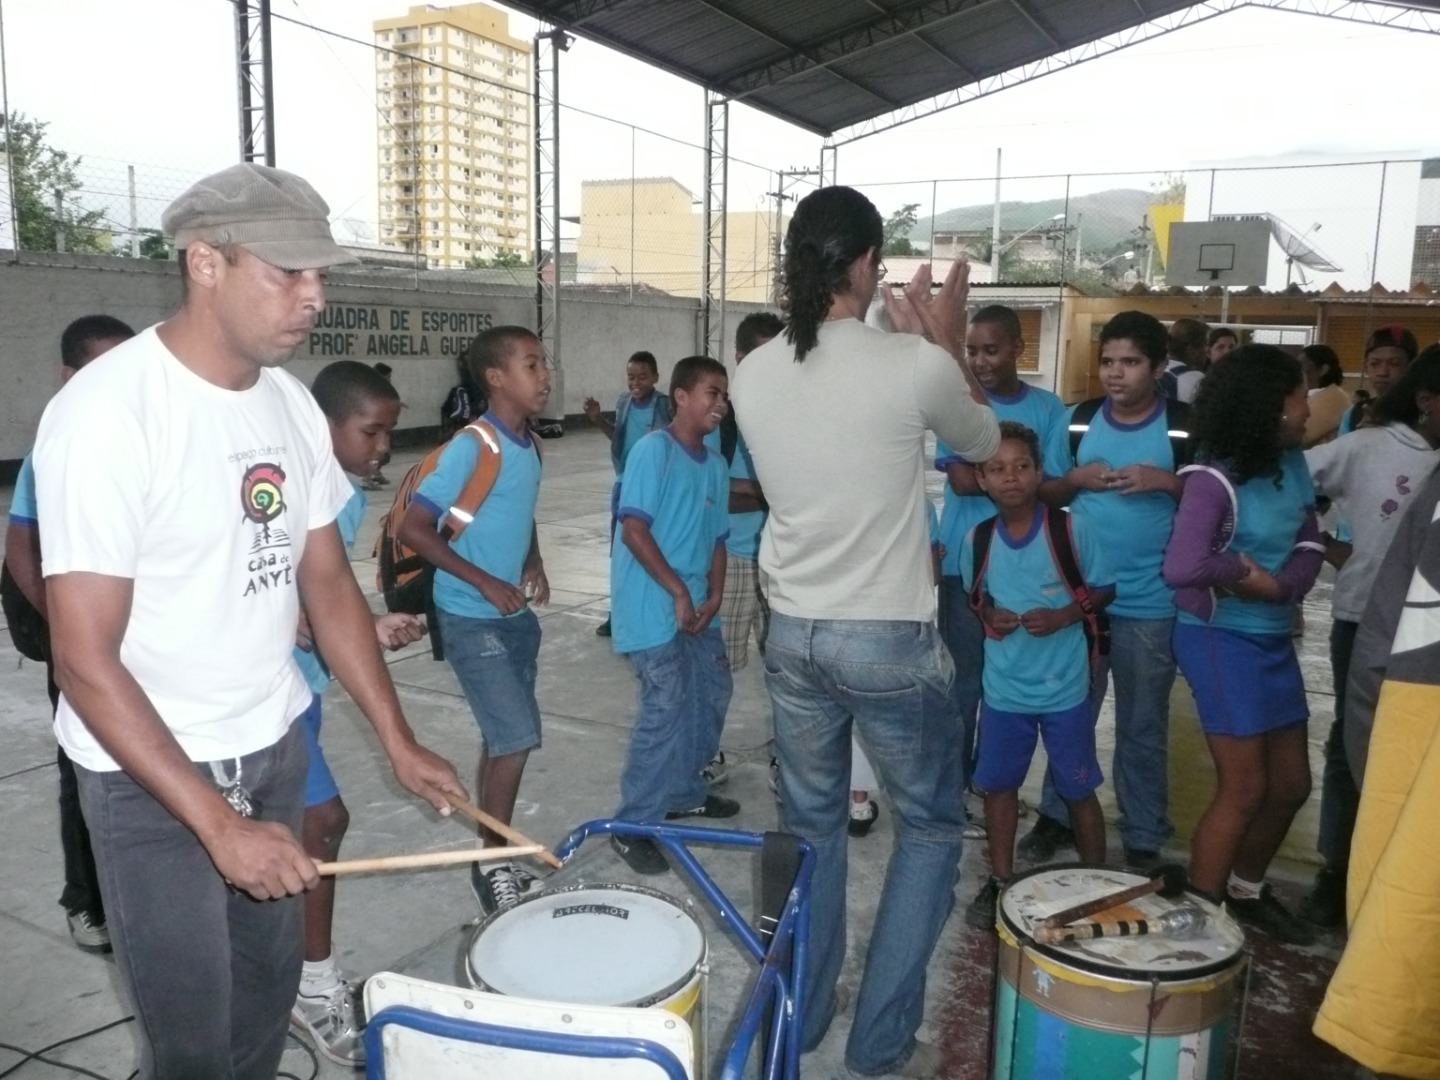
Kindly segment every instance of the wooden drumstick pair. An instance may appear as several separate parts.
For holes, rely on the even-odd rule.
[[[1088,919],[1149,895],[1157,894],[1168,899],[1183,895],[1188,882],[1184,868],[1172,863],[1153,868],[1147,881],[1058,912],[1040,921],[1032,932],[1033,939],[1041,943],[1053,943],[1113,936],[1160,934],[1173,937],[1194,936],[1204,925],[1204,915],[1198,908],[1182,907],[1152,920],[1103,920],[1077,925],[1081,919]]]
[[[545,847],[458,796],[447,793],[446,797],[453,807],[482,826],[510,841],[513,846],[494,848],[474,848],[456,851],[443,851],[332,862],[316,862],[316,869],[321,876],[406,869],[418,869],[467,863],[504,860],[515,857],[535,855],[552,868],[558,869],[564,864]]]

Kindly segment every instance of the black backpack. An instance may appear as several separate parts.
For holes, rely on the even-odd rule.
[[[1172,397],[1166,397],[1166,424],[1173,457],[1172,471],[1178,472],[1181,468],[1191,463],[1193,455],[1190,445],[1191,406]],[[1068,428],[1071,459],[1078,461],[1078,453],[1082,440],[1105,402],[1105,396],[1086,400],[1076,405],[1070,419]]]
[[[50,659],[50,646],[48,625],[38,610],[22,592],[6,564],[0,562],[0,602],[8,627],[12,642],[21,655],[31,660],[48,663]]]
[[[1042,510],[1046,520],[1046,532],[1052,558],[1069,593],[1084,615],[1081,624],[1086,637],[1092,682],[1103,660],[1110,653],[1110,625],[1108,616],[1095,606],[1091,592],[1078,563],[1072,531],[1072,516],[1066,511]],[[973,536],[973,584],[969,597],[970,605],[979,615],[990,598],[984,589],[984,578],[998,517],[992,517],[975,525]],[[987,638],[995,636],[981,616]]]

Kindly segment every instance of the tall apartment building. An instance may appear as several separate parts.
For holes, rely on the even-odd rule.
[[[532,259],[531,46],[509,35],[507,14],[480,2],[449,7],[416,6],[404,16],[374,21],[378,118],[377,163],[381,244],[422,254],[432,268],[463,267],[475,260]]]

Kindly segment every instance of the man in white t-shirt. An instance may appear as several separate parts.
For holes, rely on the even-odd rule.
[[[453,767],[417,743],[402,713],[334,521],[352,489],[333,455],[327,422],[304,386],[280,369],[307,335],[324,303],[320,270],[352,260],[331,239],[326,202],[299,176],[247,163],[201,180],[171,204],[161,221],[178,248],[186,297],[181,310],[80,373],[44,412],[34,453],[52,639],[61,698],[56,735],[76,767],[84,816],[90,827],[117,965],[135,1011],[143,1078],[227,1077],[271,1080],[277,1071],[302,964],[300,893],[318,878],[299,841],[307,751],[299,718],[311,695],[292,657],[302,590],[315,643],[374,727],[402,785],[445,813],[448,793],[464,794]]]
[[[863,1075],[935,1076],[942,1066],[938,1049],[914,1038],[924,1014],[924,969],[953,903],[964,826],[959,729],[951,694],[954,666],[935,626],[936,606],[925,489],[924,432],[931,429],[968,461],[985,462],[999,447],[998,426],[964,360],[968,266],[959,260],[939,293],[931,297],[928,267],[911,283],[903,309],[886,291],[891,324],[908,333],[888,334],[863,323],[879,280],[883,222],[875,207],[854,189],[830,186],[802,198],[788,227],[783,272],[789,321],[784,334],[750,352],[731,385],[736,415],[770,509],[758,552],[772,611],[764,658],[780,769],[783,828],[809,840],[816,849],[803,1047],[812,1050],[822,1039],[840,1001],[835,990],[845,951],[846,848],[853,725],[897,811],[898,840],[876,917],[846,1051],[847,1067]]]

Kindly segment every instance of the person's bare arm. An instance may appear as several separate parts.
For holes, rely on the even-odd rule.
[[[524,592],[507,582],[488,573],[461,557],[437,531],[437,516],[432,508],[419,499],[414,499],[408,506],[397,535],[400,542],[421,556],[425,561],[476,588],[487,601],[503,614],[512,614],[527,606]]]
[[[41,565],[40,535],[37,526],[11,521],[6,528],[4,561],[22,594],[38,611],[42,617],[48,620],[47,597]]]
[[[609,437],[613,438],[615,430],[614,423],[604,416],[599,402],[592,397],[587,397],[583,403],[582,408],[588,419],[598,427]]]
[[[763,491],[758,481],[733,477],[729,482],[729,494],[728,509],[730,513],[742,513],[768,510],[768,502],[764,499]]]
[[[550,588],[540,552],[537,527],[532,520],[532,535],[529,549],[522,573],[521,591],[530,597],[531,602],[543,606],[549,603]]]
[[[69,702],[98,741],[123,770],[196,835],[224,879],[257,899],[270,899],[303,891],[318,881],[314,865],[292,833],[280,823],[249,820],[238,815],[212,783],[198,773],[138,683],[120,661],[120,649],[132,606],[133,580],[94,573],[72,572],[51,577],[47,583],[56,679]]]
[[[977,478],[977,470],[975,466],[964,462],[950,462],[944,469],[950,489],[957,495],[977,495],[983,493]]]
[[[891,287],[885,286],[883,297],[892,325],[902,332],[919,333],[948,352],[957,361],[974,402],[988,406],[988,399],[969,367],[965,344],[969,282],[969,263],[963,258],[954,261],[943,284],[932,294],[930,265],[922,262],[909,284],[904,287],[905,305],[897,303]]]
[[[698,634],[703,632],[717,613],[722,602],[727,565],[727,554],[724,542],[717,542],[714,546],[711,565],[708,576],[707,597],[696,613],[692,632]]]
[[[622,522],[622,542],[646,571],[674,600],[677,625],[682,632],[693,632],[696,617],[688,587],[670,565],[659,548],[648,523],[644,519],[634,515],[627,515]]]
[[[373,617],[355,579],[337,528],[332,524],[310,531],[298,570],[298,584],[319,653],[327,659],[330,669],[372,725],[401,785],[445,814],[451,812],[446,793],[467,797],[452,765],[419,744],[404,716],[376,637]]]
[[[1107,467],[1098,461],[1082,466],[1077,466],[1068,470],[1064,476],[1048,478],[1042,481],[1038,497],[1048,505],[1059,508],[1069,505],[1081,491],[1099,492],[1109,490]]]

